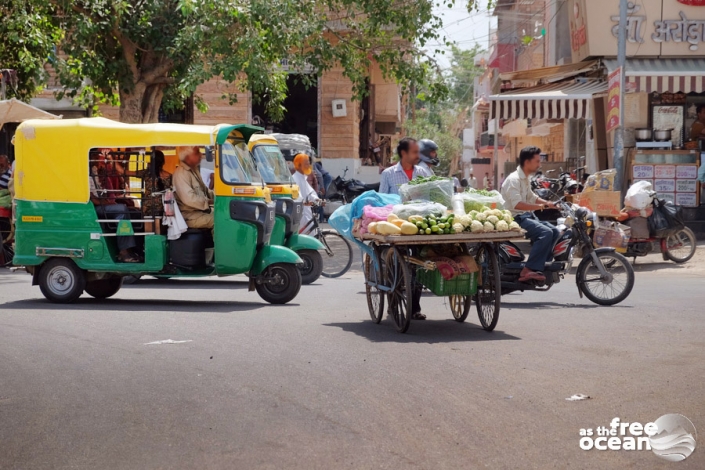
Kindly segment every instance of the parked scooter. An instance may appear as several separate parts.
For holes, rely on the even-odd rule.
[[[518,246],[510,242],[499,243],[499,265],[501,276],[502,294],[525,290],[546,291],[559,282],[571,269],[574,251],[580,251],[583,258],[576,271],[576,281],[580,297],[584,295],[593,302],[600,305],[615,305],[628,297],[634,285],[634,271],[627,259],[612,248],[594,248],[589,232],[597,220],[596,215],[585,208],[580,207],[576,209],[561,199],[556,202],[565,218],[565,229],[553,248],[553,261],[546,263],[544,271],[547,280],[542,284],[519,282],[520,273],[525,266],[525,256]]]
[[[341,201],[345,204],[349,203],[364,192],[372,190],[375,191],[379,191],[380,183],[367,184],[359,180],[353,179],[346,180],[345,177],[349,169],[346,167],[342,176],[337,176],[328,187],[326,191],[325,199],[335,201]]]

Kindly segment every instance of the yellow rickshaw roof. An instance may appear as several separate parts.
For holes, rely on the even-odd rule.
[[[219,133],[224,134],[240,127],[252,127],[223,125],[213,126],[158,123],[152,124],[127,124],[103,118],[83,118],[59,120],[27,120],[19,125],[15,136],[16,178],[16,197],[23,200],[86,203],[89,199],[89,150],[96,148],[111,148],[200,145],[214,145],[219,139]]]
[[[276,138],[269,134],[256,134],[251,136],[248,144],[251,152],[256,145],[266,144],[277,145],[279,144]]]

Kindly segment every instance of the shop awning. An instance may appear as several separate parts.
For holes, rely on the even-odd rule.
[[[590,114],[590,102],[594,94],[607,92],[607,83],[603,81],[570,81],[514,90],[489,97],[491,104],[491,118],[510,119],[554,119],[587,118]]]
[[[597,68],[598,61],[587,61],[572,64],[552,66],[520,71],[501,73],[499,78],[503,81],[522,82],[528,81],[535,82],[539,80],[547,80],[553,82],[576,76],[582,73],[586,73]]]
[[[627,90],[651,93],[676,92],[688,93],[693,92],[700,93],[705,91],[705,58],[690,59],[683,58],[681,59],[628,59],[625,68],[626,72]],[[617,60],[609,59],[603,61],[609,73],[617,68]]]
[[[12,122],[16,122],[18,123],[28,119],[61,119],[61,117],[47,112],[29,105],[14,98],[13,99],[0,101],[0,129],[5,123]]]

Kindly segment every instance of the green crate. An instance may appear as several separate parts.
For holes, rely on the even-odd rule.
[[[477,293],[478,273],[463,274],[457,276],[450,280],[445,280],[442,276],[439,270],[428,271],[420,267],[417,271],[417,281],[426,287],[438,296],[465,295],[473,295]]]

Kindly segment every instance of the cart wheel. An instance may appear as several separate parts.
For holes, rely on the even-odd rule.
[[[412,305],[412,286],[410,269],[406,262],[401,251],[397,247],[392,247],[387,250],[385,261],[385,274],[384,279],[389,288],[388,299],[389,304],[388,308],[390,314],[394,320],[399,332],[404,333],[409,329],[412,314],[411,309]]]
[[[384,311],[385,297],[383,293],[379,288],[379,284],[382,283],[382,267],[381,260],[379,261],[380,265],[376,270],[372,258],[367,254],[365,254],[363,263],[365,280],[365,288],[368,307],[371,319],[377,324],[381,322]]]
[[[454,295],[449,297],[449,302],[452,314],[455,320],[462,323],[466,320],[470,310],[471,304],[471,296]]]
[[[476,260],[481,270],[481,280],[482,284],[478,286],[478,291],[476,295],[476,305],[479,319],[483,328],[487,331],[491,331],[495,328],[498,321],[500,311],[501,293],[499,265],[496,253],[492,244],[484,244],[479,247]]]

